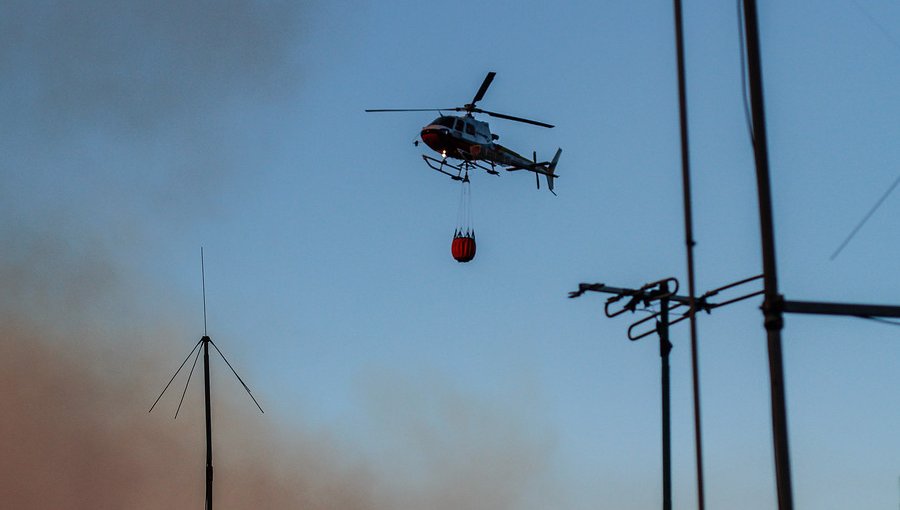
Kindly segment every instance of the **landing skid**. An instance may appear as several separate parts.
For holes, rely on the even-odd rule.
[[[457,164],[450,163],[445,159],[439,159],[423,154],[423,159],[430,168],[448,176],[452,179],[460,181],[467,179],[469,170],[476,168],[481,169],[492,175],[500,175],[495,169],[493,162],[490,167],[477,161],[463,159],[461,163]]]

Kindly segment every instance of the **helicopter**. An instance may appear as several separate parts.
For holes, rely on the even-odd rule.
[[[366,112],[405,112],[436,111],[441,115],[422,128],[419,136],[424,144],[439,154],[440,159],[423,153],[422,158],[430,168],[448,176],[454,180],[468,182],[469,169],[479,168],[493,175],[498,175],[497,166],[508,171],[526,170],[535,173],[536,187],[540,190],[540,176],[545,175],[548,189],[555,195],[554,188],[555,170],[563,149],[558,149],[552,161],[537,162],[536,151],[530,160],[497,143],[499,136],[490,132],[488,123],[475,119],[473,114],[481,113],[494,117],[549,128],[555,127],[546,123],[489,111],[476,107],[477,103],[482,100],[497,73],[490,71],[487,75],[470,103],[460,107],[415,109],[367,109]],[[465,115],[444,115],[444,111],[465,112]],[[448,161],[448,159],[461,160],[457,163]],[[419,146],[418,138],[413,144]]]

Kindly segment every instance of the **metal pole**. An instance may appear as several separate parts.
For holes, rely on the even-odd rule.
[[[881,317],[885,317],[900,318],[900,306],[892,305],[862,304],[800,301],[786,300],[782,302],[782,312],[789,313],[820,314],[827,315],[839,315],[864,318]]]
[[[672,510],[671,458],[670,407],[670,379],[669,356],[672,346],[669,340],[669,316],[668,311],[669,299],[664,297],[660,301],[661,310],[659,323],[657,322],[661,362],[662,419],[662,447],[663,481],[663,499],[662,506],[663,510]],[[660,288],[664,295],[668,293],[668,282],[663,282]]]
[[[695,303],[695,286],[693,249],[695,242],[693,238],[689,140],[687,109],[687,101],[682,8],[681,0],[674,0],[674,7],[678,85],[680,131],[681,135],[681,146],[683,197],[687,266],[689,309],[694,311]],[[692,389],[694,409],[694,426],[698,500],[698,510],[704,510],[705,506],[700,402],[698,346],[696,321],[695,314],[692,313],[689,318],[690,327],[692,374]]]
[[[212,510],[213,506],[213,491],[212,493],[213,481],[212,448],[211,429],[210,378],[209,352],[208,348],[210,339],[207,335],[202,338],[203,343],[205,404],[206,438],[206,510]]]
[[[744,0],[744,17],[747,48],[748,78],[751,101],[752,121],[759,207],[764,284],[764,301],[762,306],[768,347],[775,469],[777,486],[778,508],[784,510],[793,510],[787,426],[781,335],[783,324],[780,296],[778,290],[774,238],[774,231],[768,163],[767,144],[757,12],[755,0]]]

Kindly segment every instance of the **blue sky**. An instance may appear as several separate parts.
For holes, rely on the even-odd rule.
[[[164,4],[143,10],[102,2],[74,5],[14,2],[0,9],[0,69],[3,230],[10,247],[4,271],[12,292],[3,309],[35,318],[58,333],[55,341],[82,349],[126,375],[148,357],[164,366],[136,401],[140,413],[202,331],[198,248],[205,246],[210,333],[252,388],[267,412],[257,418],[239,399],[240,386],[217,373],[215,391],[232,395],[234,411],[273,425],[273,438],[309,428],[330,436],[349,458],[391,479],[396,506],[423,504],[416,491],[451,483],[474,462],[494,466],[484,476],[511,481],[452,505],[458,508],[651,508],[659,504],[659,364],[655,338],[631,344],[625,336],[628,318],[604,319],[600,294],[567,300],[580,281],[632,287],[670,275],[685,281],[672,7],[668,2],[397,2]],[[897,176],[900,54],[900,8],[885,0],[824,2],[759,2],[779,271],[782,291],[790,299],[896,303],[899,196],[892,196],[836,260],[828,257]],[[856,319],[788,316],[783,335],[795,503],[798,508],[896,508],[900,463],[897,328]],[[684,5],[699,292],[760,272],[754,167],[741,95],[737,6],[701,0]],[[700,318],[699,330],[707,502],[711,508],[775,508],[765,337],[757,302],[751,300]],[[365,108],[422,108],[460,105],[469,101],[488,71],[498,72],[480,107],[556,124],[552,130],[486,118],[505,146],[548,158],[562,146],[556,197],[535,189],[531,176],[475,174],[471,187],[479,253],[471,264],[456,264],[449,252],[459,193],[456,183],[426,168],[412,142],[433,113],[365,114]],[[696,506],[687,323],[673,331],[672,366],[675,508]],[[72,322],[96,334],[83,346],[63,332]]]

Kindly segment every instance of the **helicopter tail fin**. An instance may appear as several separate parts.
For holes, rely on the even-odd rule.
[[[558,148],[557,152],[547,168],[548,172],[545,174],[549,190],[555,195],[554,188],[554,178],[558,177],[555,173],[556,167],[561,155],[562,149]]]

